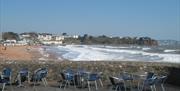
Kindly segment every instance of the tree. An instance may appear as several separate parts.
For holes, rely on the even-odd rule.
[[[67,36],[67,33],[62,33],[63,36]]]
[[[19,35],[17,33],[11,32],[4,32],[2,35],[3,40],[11,39],[18,40],[19,40]]]

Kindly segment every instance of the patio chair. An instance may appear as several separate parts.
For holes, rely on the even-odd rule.
[[[109,79],[113,87],[111,88],[116,90],[115,91],[121,90],[119,91],[121,91],[122,86],[122,84],[125,90],[125,84],[123,79],[120,81],[121,80],[115,77],[111,77],[110,75]],[[115,81],[116,80],[118,81]]]
[[[68,84],[68,87],[71,83],[72,81],[75,88],[76,87],[75,80],[75,75],[73,71],[71,70],[67,70],[65,71],[60,73],[62,78],[62,83],[60,84],[60,88],[62,88],[64,83],[64,89],[65,89]]]
[[[147,79],[151,78],[156,75],[152,72],[148,72],[146,78]]]
[[[121,79],[125,80],[124,81],[124,83],[125,91],[126,91],[127,87],[127,85],[129,85],[131,90],[132,90],[132,84],[134,79],[132,74],[131,74],[127,72],[123,72],[121,75]],[[127,84],[128,81],[129,84]]]
[[[100,81],[101,86],[103,86],[101,79],[101,78],[100,74],[102,73],[87,73],[86,79],[88,86],[89,91],[90,91],[91,87],[90,89],[90,83],[94,82],[96,90],[98,89],[97,86],[97,81]]]
[[[34,83],[34,86],[35,88],[35,84],[41,81],[42,81],[45,87],[48,85],[46,78],[48,73],[48,72],[47,68],[40,68],[36,70],[32,77],[32,79]]]
[[[0,76],[0,83],[3,84],[2,89],[1,91],[4,91],[5,87],[8,82],[8,80],[3,78],[3,76]]]
[[[17,82],[18,86],[18,87],[25,86],[21,84],[23,83],[22,82],[28,81],[29,84],[30,81],[29,76],[29,72],[27,68],[22,68],[18,73],[16,84]]]
[[[2,72],[3,79],[5,79],[9,82],[6,83],[12,85],[11,76],[12,72],[11,68],[4,68]]]
[[[160,84],[162,89],[162,91],[165,91],[164,84],[167,78],[167,76],[161,76],[160,78],[159,76],[156,82],[157,85]]]
[[[139,88],[140,91],[144,91],[143,90],[145,86],[145,91],[146,89],[146,87],[150,87],[151,91],[155,91],[154,90],[156,91],[156,89],[155,85],[157,81],[157,78],[154,73],[150,72],[149,74],[148,72],[146,79],[143,81],[141,89]]]

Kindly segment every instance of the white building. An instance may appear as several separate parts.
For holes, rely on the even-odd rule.
[[[20,34],[20,36],[24,38],[26,38],[31,36],[27,33]]]
[[[3,43],[4,46],[13,46],[18,42],[16,40],[12,39],[7,39],[9,40],[5,40]]]
[[[58,41],[63,41],[64,40],[64,36],[55,36],[55,40]]]
[[[52,34],[43,33],[38,35],[38,39],[42,41],[48,41],[52,40]]]
[[[76,35],[71,36],[76,39],[79,38],[79,37],[80,36]]]
[[[59,45],[63,43],[63,41],[42,41],[43,44],[48,45]]]

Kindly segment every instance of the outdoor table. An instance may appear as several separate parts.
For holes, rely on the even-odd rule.
[[[83,83],[84,83],[87,78],[90,73],[91,75],[91,72],[83,71],[79,71],[81,72],[77,72],[74,76],[75,78],[75,82],[77,86],[81,88],[85,87]]]
[[[147,72],[136,72],[138,73],[133,73],[133,80],[136,81],[137,81],[137,87],[139,91],[140,89],[140,83],[145,80],[147,76]]]

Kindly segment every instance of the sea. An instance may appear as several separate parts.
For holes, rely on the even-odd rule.
[[[156,46],[147,46],[129,45],[123,45],[119,46],[107,45],[64,45],[60,46],[50,46],[46,47],[46,50],[55,53],[58,57],[60,59],[66,59],[72,61],[134,61],[153,62],[158,62],[175,63],[179,63],[180,65],[180,49],[178,45],[178,47]]]

